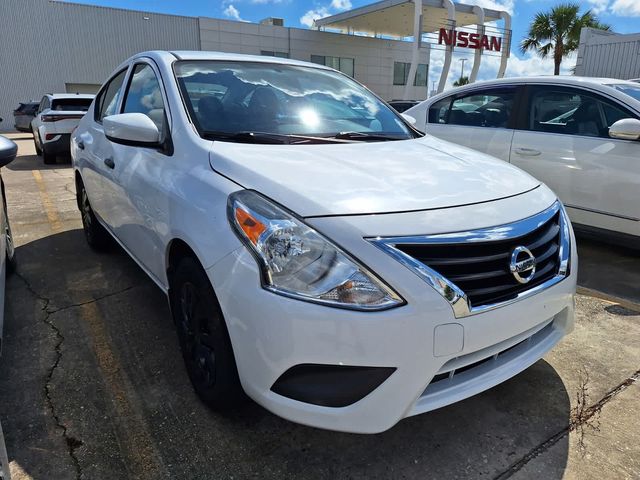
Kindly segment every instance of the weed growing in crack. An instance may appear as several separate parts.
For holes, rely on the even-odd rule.
[[[585,436],[587,431],[600,432],[600,416],[602,405],[599,403],[590,406],[589,401],[589,385],[590,379],[588,370],[583,366],[580,375],[580,384],[576,394],[576,403],[571,412],[570,420],[571,430],[577,432],[577,446],[583,459],[587,453],[587,446],[585,442]]]

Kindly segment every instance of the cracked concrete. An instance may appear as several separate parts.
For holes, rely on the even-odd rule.
[[[73,464],[76,471],[76,479],[80,480],[83,478],[82,469],[76,451],[84,444],[81,440],[69,434],[67,426],[63,423],[58,414],[51,390],[51,383],[62,358],[62,346],[65,339],[60,329],[56,324],[51,317],[55,314],[68,309],[77,308],[109,298],[116,296],[134,288],[134,286],[128,286],[117,291],[104,294],[92,300],[67,305],[53,309],[49,308],[50,299],[35,290],[27,279],[17,270],[14,275],[23,282],[29,292],[42,303],[42,309],[44,316],[42,320],[54,333],[56,338],[56,342],[54,346],[55,356],[54,362],[48,370],[44,387],[46,403],[57,426],[60,430],[65,443],[68,449],[69,456]]]
[[[579,431],[579,442],[583,454],[587,453],[584,444],[585,431],[580,429],[586,426],[594,417],[599,416],[604,406],[620,394],[640,380],[640,369],[611,390],[597,402],[584,407],[582,410],[578,404],[578,412],[574,408],[569,424],[533,449],[522,458],[513,464],[506,470],[495,477],[495,480],[504,480],[510,478],[524,468],[532,461],[541,456],[572,432]],[[600,428],[594,428],[597,432]]]
[[[286,478],[304,479],[447,478],[502,478],[529,479],[640,478],[640,428],[637,423],[640,354],[640,314],[628,308],[640,300],[640,291],[624,290],[628,302],[621,306],[586,296],[578,297],[576,331],[538,363],[510,381],[464,402],[404,421],[390,431],[372,437],[325,432],[286,422],[251,404],[237,416],[224,417],[207,410],[196,397],[188,382],[164,295],[119,249],[96,255],[85,244],[75,203],[72,171],[64,164],[44,168],[34,156],[24,155],[3,172],[22,279],[16,276],[8,280],[4,355],[0,362],[0,411],[15,479],[131,479]],[[49,196],[59,225],[54,229],[44,211],[31,169],[40,169],[45,194]],[[616,253],[590,246],[586,252],[586,265],[597,265],[597,257]],[[579,427],[597,419],[599,431],[584,430],[584,452],[579,448]],[[626,254],[624,262],[608,262],[615,268],[628,268],[634,257]],[[589,401],[578,395],[585,383],[584,371],[588,372]],[[581,274],[593,286],[598,269]],[[29,150],[31,139],[19,140],[21,153]]]

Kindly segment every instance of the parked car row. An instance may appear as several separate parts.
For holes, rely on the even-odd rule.
[[[334,430],[367,433],[384,431],[403,419],[467,398],[512,377],[538,360],[572,330],[578,258],[571,225],[561,202],[545,184],[514,166],[481,153],[425,135],[355,80],[324,66],[285,59],[199,52],[155,52],[140,53],[121,64],[109,77],[71,137],[71,155],[86,241],[98,251],[114,238],[167,295],[190,380],[201,399],[215,410],[236,407],[245,394],[276,414],[296,422]]]
[[[629,81],[574,77],[533,77],[529,78],[513,78],[477,83],[454,89],[431,98],[406,112],[417,120],[416,127],[430,135],[494,156],[525,170],[552,188],[563,202],[575,227],[636,247],[640,230],[640,84]]]
[[[0,198],[1,202],[0,209],[0,355],[2,352],[4,316],[5,284],[6,273],[15,270],[15,253],[7,211],[4,185],[0,174]],[[17,153],[17,145],[6,137],[0,136],[0,168],[5,166],[11,162],[15,157]],[[9,463],[1,425],[0,422],[0,480],[10,480]]]
[[[118,66],[95,96],[44,95],[32,123],[35,144],[45,161],[69,144],[85,238],[99,252],[115,239],[167,295],[189,377],[198,396],[213,409],[236,408],[245,394],[279,416],[308,425],[347,432],[374,433],[386,430],[401,420],[467,398],[510,378],[538,360],[572,330],[578,256],[569,214],[580,224],[637,238],[640,215],[633,185],[639,184],[638,156],[640,87],[631,82],[556,77],[488,82],[445,92],[400,114],[349,77],[324,66],[286,59],[199,52],[141,52]]]

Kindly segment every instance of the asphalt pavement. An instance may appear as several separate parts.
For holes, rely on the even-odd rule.
[[[406,478],[579,479],[640,478],[640,282],[640,258],[636,253],[592,242],[580,241],[580,283],[590,295],[578,295],[576,330],[547,356],[521,374],[499,386],[457,404],[405,420],[383,434],[365,436],[323,431],[286,422],[252,403],[227,417],[215,414],[201,404],[188,382],[166,301],[162,293],[118,247],[99,255],[86,247],[76,206],[73,174],[68,161],[46,167],[34,153],[30,135],[14,135],[21,151],[18,160],[2,170],[19,263],[18,272],[7,280],[4,352],[0,362],[0,415],[14,479],[289,479],[395,479]]]

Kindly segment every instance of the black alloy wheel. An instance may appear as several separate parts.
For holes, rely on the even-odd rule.
[[[240,383],[231,342],[218,301],[204,270],[196,260],[190,257],[184,257],[178,264],[172,277],[170,295],[173,315],[186,368],[194,389],[203,402],[213,409],[221,411],[232,409],[242,403],[245,397]]]
[[[108,232],[105,229],[98,221],[93,211],[86,191],[82,184],[80,195],[80,209],[85,237],[90,247],[95,250],[102,251],[106,249],[110,244],[111,239]]]

